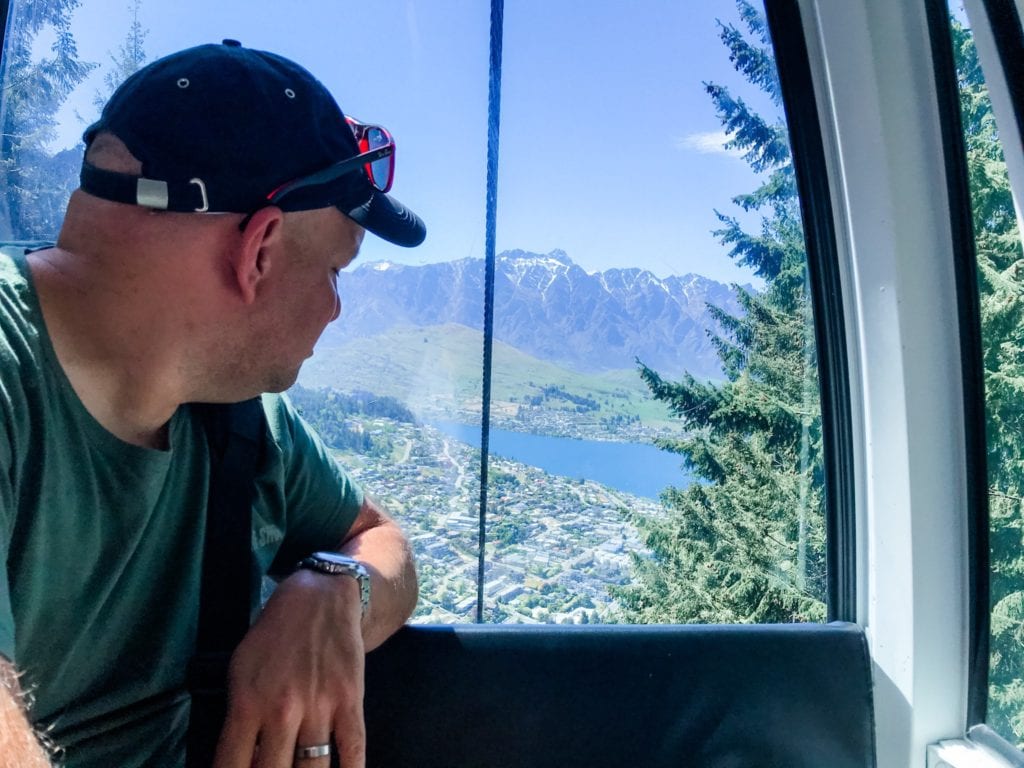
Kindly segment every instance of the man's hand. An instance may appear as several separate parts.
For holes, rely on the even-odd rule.
[[[260,617],[235,652],[230,665],[228,715],[215,760],[215,768],[291,768],[295,763],[295,747],[335,744],[345,768],[362,768],[365,764],[365,730],[363,716],[364,646],[361,629],[361,610],[358,585],[355,579],[300,570],[279,584]],[[329,757],[302,759],[300,768],[323,768],[330,764]]]
[[[417,583],[411,549],[401,530],[368,496],[339,550],[365,564],[371,580],[370,609],[363,618],[358,583],[353,577],[300,570],[281,583],[233,655],[229,672],[228,711],[213,768],[328,768],[329,757],[295,760],[295,748],[331,744],[338,750],[343,768],[364,768],[366,759],[365,728],[363,716],[364,656],[398,629],[412,613],[417,599]]]

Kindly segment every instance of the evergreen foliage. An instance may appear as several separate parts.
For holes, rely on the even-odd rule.
[[[80,0],[37,0],[30,3],[12,4],[5,54],[5,71],[0,152],[0,238],[7,240],[54,240],[62,220],[68,197],[77,184],[77,173],[82,154],[81,146],[54,154],[47,148],[56,137],[56,113],[67,97],[96,65],[80,60],[71,27],[71,15]],[[38,57],[36,49],[43,32],[54,37],[48,56]]]
[[[97,111],[101,111],[106,102],[121,83],[146,64],[145,40],[149,33],[149,29],[143,29],[139,19],[141,0],[132,0],[128,8],[131,19],[128,33],[116,52],[110,54],[110,68],[104,75],[105,92],[96,91],[93,100],[93,104]]]
[[[994,118],[971,34],[953,19],[952,29],[960,89],[960,104],[965,137],[978,270],[986,394],[991,574],[991,622],[989,724],[1002,734],[1024,744],[1024,437],[1024,297],[1024,263],[1015,209]]]
[[[360,415],[371,417],[387,418],[396,421],[412,424],[416,422],[414,414],[403,404],[394,397],[377,395],[364,391],[356,391],[347,394],[328,389],[311,390],[296,384],[289,391],[289,396],[298,408],[325,405],[329,405],[341,415]]]
[[[750,167],[765,178],[755,190],[732,200],[741,209],[761,212],[760,232],[749,234],[734,217],[718,213],[723,226],[715,233],[736,263],[750,268],[765,281],[764,290],[753,294],[735,285],[743,312],[736,317],[711,306],[722,332],[712,336],[726,379],[720,384],[699,381],[691,375],[670,383],[639,361],[640,373],[656,399],[665,402],[686,427],[686,438],[659,440],[659,446],[681,454],[684,466],[696,481],[686,489],[670,488],[663,493],[665,515],[635,519],[651,556],[634,555],[635,582],[614,590],[621,607],[621,619],[637,622],[781,622],[825,620],[825,582],[822,450],[819,400],[810,303],[806,285],[806,255],[785,124],[761,117],[723,86],[705,83],[719,119],[729,136],[728,147],[740,150]],[[719,22],[720,36],[737,71],[779,105],[780,95],[765,20],[750,1],[736,0],[744,30]]]
[[[541,406],[548,402],[562,401],[574,405],[577,412],[588,412],[600,410],[600,405],[595,399],[582,395],[578,395],[567,391],[564,387],[556,385],[543,386],[539,395],[523,396],[523,403],[534,406]]]
[[[382,418],[409,423],[415,423],[414,415],[398,401],[390,397],[379,397],[367,392],[358,392],[347,394],[328,389],[312,390],[296,385],[289,390],[289,395],[297,410],[315,429],[326,444],[333,448],[349,450],[359,453],[383,456],[389,455],[393,448],[392,442],[382,435],[375,437],[363,428],[359,417]]]
[[[656,398],[667,403],[688,428],[688,438],[660,443],[679,454],[697,482],[687,489],[670,488],[664,493],[665,515],[637,520],[650,556],[635,556],[636,582],[617,591],[623,618],[633,621],[722,622],[822,620],[825,586],[820,419],[802,236],[784,126],[767,122],[721,86],[706,85],[730,141],[766,180],[753,192],[733,199],[740,208],[764,212],[760,233],[746,233],[735,218],[719,214],[723,227],[716,233],[738,263],[754,270],[766,283],[762,293],[740,292],[743,314],[735,317],[711,308],[724,331],[713,339],[728,381],[718,386],[686,376],[679,382],[667,382],[642,363],[639,371]],[[971,34],[953,18],[952,29],[959,81],[977,251],[986,389],[992,580],[990,693],[988,723],[1024,744],[1024,439],[1024,261],[1015,209],[994,119]],[[778,103],[779,95],[763,20],[748,1],[737,0],[746,32],[721,24],[721,36],[738,71]]]

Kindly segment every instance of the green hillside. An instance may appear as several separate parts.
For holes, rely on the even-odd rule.
[[[331,387],[343,391],[365,390],[399,399],[417,413],[430,418],[450,418],[460,420],[479,418],[481,397],[482,333],[461,325],[449,324],[440,326],[395,328],[376,336],[357,339],[335,348],[318,348],[314,357],[305,364],[298,382],[307,388]],[[516,419],[565,421],[584,426],[639,423],[648,428],[665,428],[671,423],[663,405],[652,400],[637,371],[625,370],[594,374],[578,373],[534,358],[502,343],[495,341],[492,380],[492,419],[514,429]],[[529,430],[563,433],[568,430]]]

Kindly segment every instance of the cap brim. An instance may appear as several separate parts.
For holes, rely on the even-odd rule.
[[[369,200],[364,204],[349,210],[344,206],[338,206],[345,214],[372,233],[396,245],[407,247],[415,247],[422,243],[426,234],[425,224],[418,216],[395,199],[383,193],[374,191]]]

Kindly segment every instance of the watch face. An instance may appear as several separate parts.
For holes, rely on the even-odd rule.
[[[359,584],[362,613],[365,617],[369,603],[371,586],[369,574],[365,566],[356,559],[339,553],[327,551],[317,551],[300,562],[297,567],[302,568],[307,568],[324,573],[339,575],[344,574],[356,578]]]
[[[359,564],[358,561],[353,558],[338,553],[325,551],[313,552],[312,557],[325,561],[341,565],[355,565]]]

